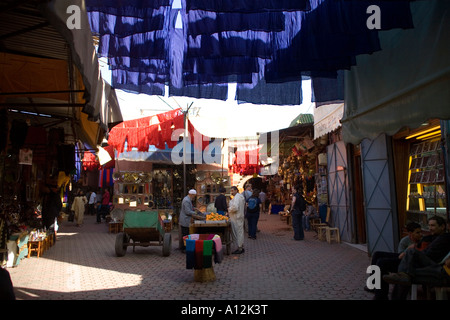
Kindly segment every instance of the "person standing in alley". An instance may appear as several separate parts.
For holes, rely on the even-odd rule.
[[[244,220],[245,200],[243,195],[239,193],[237,186],[231,186],[231,194],[234,198],[230,201],[228,211],[230,219],[232,232],[233,240],[237,245],[238,249],[233,252],[233,254],[240,254],[245,252],[243,247],[244,241]]]
[[[106,219],[106,217],[109,213],[110,207],[110,194],[108,188],[104,188],[104,193],[103,191],[102,199],[99,212],[98,213],[97,222],[100,222],[101,220],[99,221],[101,215],[101,218]]]
[[[191,221],[192,216],[196,214],[197,212],[194,208],[193,204],[193,200],[195,199],[197,193],[196,190],[192,189],[188,191],[188,195],[184,197],[182,201],[179,219],[179,222],[181,230],[181,237],[183,237],[189,235],[189,229]],[[181,250],[184,251],[185,249],[184,242],[182,246],[181,245]]]
[[[215,207],[218,213],[222,215],[225,215],[227,212],[227,202],[225,194],[226,190],[224,187],[220,187],[219,189],[220,195],[216,197],[215,202]]]
[[[259,198],[261,201],[261,213],[265,213],[266,210],[265,203],[267,199],[266,193],[262,190],[261,190],[259,194]]]
[[[76,197],[75,197],[71,208],[74,212],[76,224],[77,227],[80,227],[83,223],[85,210],[85,206],[87,202],[87,200],[82,190],[78,190]]]
[[[292,188],[292,194],[293,192],[292,199],[291,208],[290,208],[292,219],[292,224],[294,231],[294,240],[304,240],[304,233],[302,225],[302,217],[306,208],[306,202],[302,195],[302,190],[300,186],[296,186]]]
[[[96,212],[96,210],[95,209],[97,196],[95,191],[93,189],[91,193],[90,193],[88,205],[88,212],[90,215],[94,215]]]
[[[247,208],[247,218],[246,216],[248,223],[248,235],[250,239],[256,240],[257,226],[258,221],[259,219],[261,207],[261,201],[259,197],[259,190],[255,189],[253,192],[252,196],[248,199],[246,204]]]
[[[52,185],[47,186],[43,201],[42,214],[43,226],[48,230],[51,226],[55,224],[55,220],[59,215],[62,208],[62,204],[61,199],[58,193],[58,189],[57,185]]]
[[[242,194],[246,204],[248,200],[252,195],[253,193],[252,185],[249,182],[245,187],[245,188]],[[247,213],[247,208],[245,205],[244,210],[244,231],[247,232],[248,232]]]

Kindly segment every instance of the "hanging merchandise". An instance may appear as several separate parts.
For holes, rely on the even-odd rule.
[[[32,165],[33,155],[33,151],[30,149],[20,149],[19,152],[19,164],[26,165]]]
[[[167,147],[172,148],[177,145],[179,136],[184,130],[184,114],[180,108],[171,111],[148,117],[133,120],[125,121],[113,127],[109,133],[108,140],[109,146],[117,150],[119,154],[125,151],[131,151],[134,147],[140,151],[149,151],[149,146],[156,146],[156,148],[164,150]],[[188,127],[189,139],[195,148],[199,143],[199,149],[203,150],[210,144],[210,138],[204,136],[196,130],[189,120]],[[125,143],[127,146],[127,150],[125,150]]]
[[[83,165],[83,170],[86,171],[92,171],[99,168],[100,166],[100,164],[96,157],[92,152],[88,151],[84,152],[84,153],[82,161]]]

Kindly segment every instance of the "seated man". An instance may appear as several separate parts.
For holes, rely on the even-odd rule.
[[[411,222],[406,225],[407,232],[408,234],[400,240],[398,247],[398,253],[402,253],[412,246],[415,247],[419,242],[422,238],[422,232],[420,224],[413,222]]]
[[[435,238],[425,250],[421,251],[414,248],[409,248],[404,254],[398,267],[398,273],[391,274],[383,276],[383,282],[407,285],[411,284],[411,277],[418,277],[417,272],[420,268],[419,277],[426,276],[427,273],[437,271],[441,272],[446,270],[439,263],[445,264],[443,258],[447,259],[446,255],[450,252],[450,233],[442,232]],[[394,299],[405,299],[409,288],[404,286],[395,291]],[[443,225],[445,231],[445,220],[439,217],[439,222],[438,229]]]
[[[302,218],[303,220],[303,226],[305,230],[309,231],[310,229],[310,220],[317,218],[320,218],[315,207],[312,205],[310,205],[308,204],[304,214]]]
[[[422,233],[421,226],[417,223],[411,222],[406,225],[406,227],[408,234],[400,240],[398,247],[397,252],[391,252],[377,251],[373,253],[371,263],[372,265],[376,265],[378,266],[383,265],[383,269],[391,270],[395,270],[398,266],[401,257],[399,255],[403,253],[409,246],[422,247]],[[370,289],[366,286],[364,289],[370,292],[374,292],[374,289]],[[385,259],[384,261],[381,259]]]
[[[424,249],[425,245],[422,245],[432,239],[429,237],[425,237],[422,241],[422,234],[421,227],[418,223],[412,222],[406,225],[406,227],[408,234],[400,240],[398,247],[397,252],[390,252],[376,251],[372,256],[372,265],[377,265],[377,261],[382,258],[402,258],[398,256],[405,251],[410,247],[414,247]]]
[[[425,267],[417,267],[417,261],[412,261],[413,259],[418,260],[418,258],[412,251],[411,254],[406,255],[404,259],[405,263],[401,263],[399,267],[399,272],[383,276],[384,281],[395,284],[404,285],[410,285],[413,283],[449,286],[450,284],[450,251],[447,255],[440,263],[431,262]],[[407,260],[410,263],[406,263]]]
[[[389,285],[384,279],[384,276],[397,271],[399,266],[403,259],[405,254],[410,250],[423,253],[424,256],[426,256],[436,262],[439,262],[450,250],[449,234],[445,233],[446,227],[446,222],[442,217],[434,216],[429,219],[428,224],[431,235],[422,239],[422,242],[426,241],[430,241],[430,243],[425,249],[421,248],[415,248],[416,245],[412,245],[409,249],[402,253],[396,258],[382,258],[377,260],[376,265],[380,268],[383,278],[381,281],[381,288],[375,290],[375,300],[383,300],[388,299]]]

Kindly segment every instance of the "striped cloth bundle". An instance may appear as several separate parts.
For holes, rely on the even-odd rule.
[[[223,256],[221,239],[220,236],[212,234],[192,234],[186,237],[185,236],[186,246],[186,268],[200,270],[198,269],[211,268],[212,266],[212,256],[214,252],[214,263],[221,263]]]

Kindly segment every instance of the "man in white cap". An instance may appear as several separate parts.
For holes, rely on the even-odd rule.
[[[189,228],[191,220],[192,215],[194,215],[197,213],[194,209],[192,201],[195,199],[197,193],[196,190],[192,189],[190,190],[189,190],[188,194],[182,201],[180,213],[179,222],[181,229],[181,237],[183,237],[187,235],[189,235]],[[185,250],[184,242],[180,242],[183,243],[181,249]]]
[[[243,195],[239,193],[237,186],[232,186],[230,192],[233,197],[229,204],[228,212],[229,214],[231,224],[233,241],[235,242],[238,248],[232,254],[241,254],[245,252],[243,247],[244,241],[244,218],[245,200]]]

